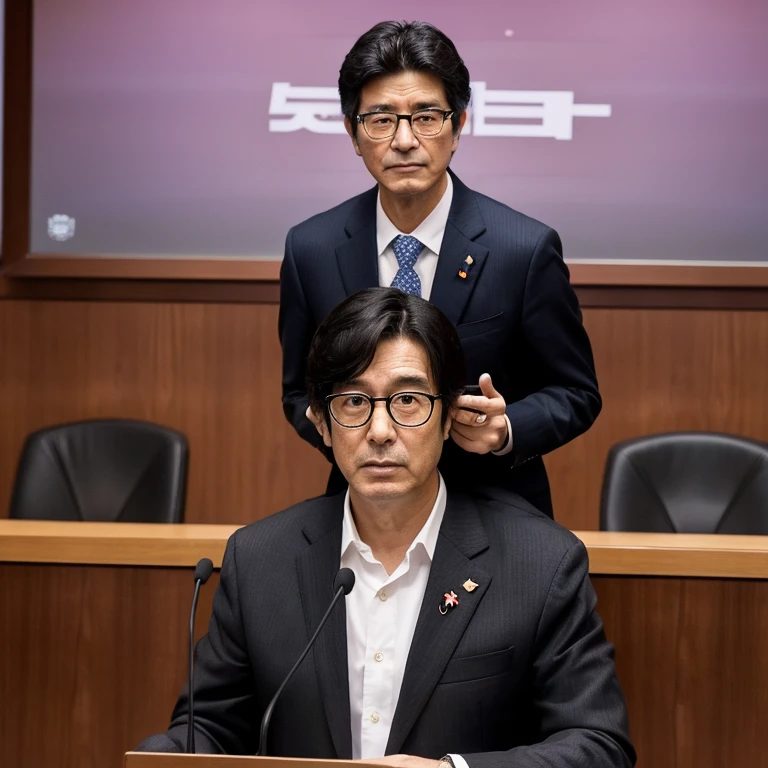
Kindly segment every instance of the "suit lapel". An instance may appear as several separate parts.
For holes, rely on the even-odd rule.
[[[345,230],[349,239],[338,246],[335,253],[345,291],[347,296],[360,290],[378,285],[378,261],[376,231],[376,212],[377,186],[360,196],[345,225]]]
[[[424,597],[407,661],[400,693],[385,754],[398,753],[432,693],[491,581],[491,576],[474,558],[488,548],[488,539],[476,508],[467,498],[449,494],[445,515],[439,535]],[[438,610],[443,594],[452,590],[459,596],[459,604],[444,616]],[[472,593],[468,592],[461,587],[469,577],[479,585]]]
[[[333,580],[339,568],[344,494],[328,499],[328,508],[309,523],[303,532],[311,545],[297,557],[298,579],[308,637],[314,632],[333,597]],[[351,759],[352,753],[349,695],[345,604],[343,600],[334,609],[318,638],[313,649],[317,678],[331,736],[339,759]]]
[[[454,324],[458,324],[483,269],[489,249],[473,241],[485,231],[485,224],[473,193],[449,170],[453,183],[453,198],[438,260],[430,301],[441,309]],[[462,278],[458,272],[465,264],[468,256],[472,258],[472,263],[466,271],[466,277]]]

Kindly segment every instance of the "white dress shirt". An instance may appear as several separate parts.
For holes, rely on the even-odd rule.
[[[340,565],[355,571],[355,587],[346,599],[347,650],[353,759],[368,759],[384,756],[403,679],[406,663],[427,583],[439,532],[446,506],[446,490],[443,478],[439,475],[438,494],[428,519],[410,546],[403,560],[390,576],[368,546],[360,539],[352,513],[348,490],[345,496]],[[451,754],[456,768],[468,768],[466,761],[459,755]]]
[[[444,235],[453,197],[453,184],[450,175],[446,173],[447,179],[446,189],[439,203],[417,228],[410,233],[402,233],[388,218],[381,205],[380,192],[377,197],[376,219],[379,285],[386,288],[392,284],[399,267],[391,242],[399,235],[409,234],[419,240],[424,246],[414,265],[414,270],[420,278],[422,289],[422,298],[430,298],[438,261],[438,257]],[[493,453],[500,456],[510,453],[513,447],[513,432],[509,419],[505,414],[508,438],[506,445],[501,450]]]
[[[345,499],[341,549],[341,567],[351,568],[356,574],[355,586],[346,599],[346,616],[349,683],[353,760],[384,756],[403,678],[406,662],[427,583],[439,531],[446,505],[445,484],[440,476],[437,498],[427,521],[410,546],[403,560],[392,574],[388,575],[383,565],[374,557],[370,548],[360,540],[351,509],[348,491]]]

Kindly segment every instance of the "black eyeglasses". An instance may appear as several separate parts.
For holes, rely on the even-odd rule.
[[[406,120],[410,125],[411,129],[415,135],[423,137],[432,137],[438,135],[442,130],[446,119],[454,114],[454,110],[442,110],[435,108],[428,108],[409,114],[399,114],[387,112],[373,112],[358,114],[356,119],[358,123],[362,124],[368,136],[373,139],[385,139],[396,135],[400,120]]]
[[[341,426],[347,428],[358,428],[364,426],[372,418],[375,402],[385,402],[387,411],[391,419],[397,424],[404,427],[417,427],[426,423],[433,413],[435,400],[442,398],[440,394],[435,395],[419,392],[399,392],[386,397],[375,398],[359,392],[348,392],[330,395],[325,398],[325,404],[334,420]]]

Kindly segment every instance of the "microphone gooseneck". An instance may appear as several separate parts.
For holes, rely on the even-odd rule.
[[[285,678],[265,710],[260,726],[259,747],[256,756],[266,756],[267,744],[267,733],[272,714],[277,701],[281,693],[300,665],[312,647],[335,606],[340,599],[350,593],[355,583],[355,574],[350,568],[342,568],[336,574],[333,585],[334,596],[327,610],[323,616],[304,650]]]
[[[207,582],[213,572],[213,562],[208,558],[203,558],[197,563],[194,575],[195,587],[190,616],[189,631],[189,664],[188,687],[188,700],[189,710],[187,734],[187,754],[195,754],[194,733],[194,626],[200,587]]]

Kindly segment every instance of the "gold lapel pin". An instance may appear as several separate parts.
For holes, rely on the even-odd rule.
[[[455,592],[451,591],[445,593],[441,602],[438,608],[440,613],[444,615],[451,609],[459,605],[458,595]]]
[[[467,579],[462,586],[466,591],[470,593],[476,589],[479,585],[471,579]]]
[[[474,259],[468,254],[459,270],[458,275],[461,279],[466,279],[468,274],[469,270],[474,263]]]

